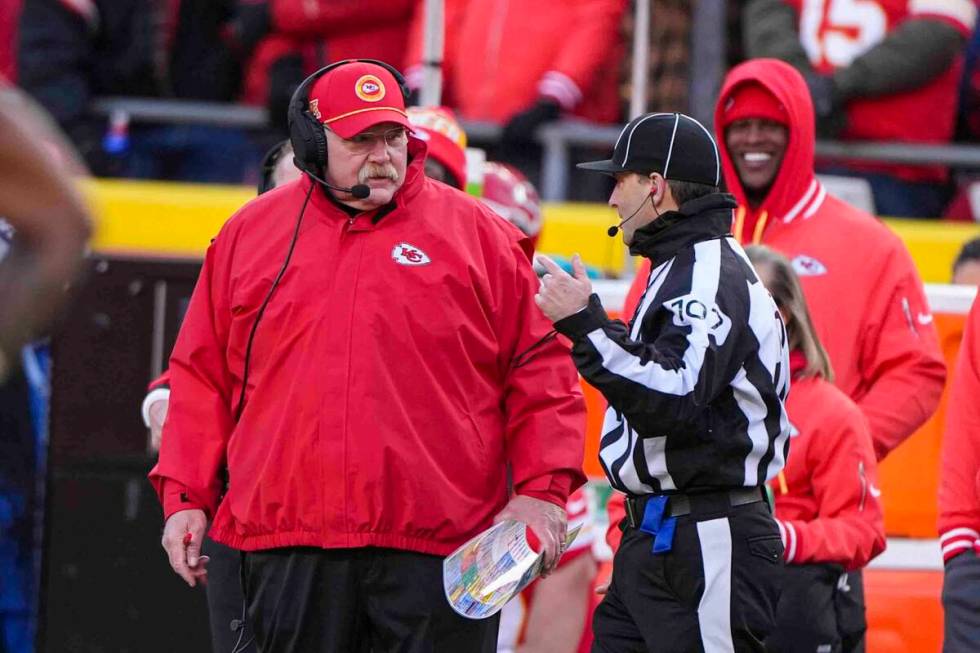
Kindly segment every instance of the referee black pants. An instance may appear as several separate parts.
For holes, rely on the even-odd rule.
[[[471,620],[454,613],[445,596],[442,581],[442,558],[413,552],[381,548],[329,549],[295,547],[247,553],[244,560],[247,619],[253,631],[259,653],[495,653],[499,615],[483,620]]]
[[[593,653],[661,653],[765,651],[764,641],[773,629],[783,574],[783,549],[777,527],[766,504],[760,502],[678,517],[671,551],[653,555],[651,535],[627,527],[620,547],[615,556],[610,588],[593,615],[594,636]]]

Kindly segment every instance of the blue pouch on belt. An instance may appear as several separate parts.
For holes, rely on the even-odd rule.
[[[677,517],[664,518],[668,499],[665,495],[650,497],[646,503],[643,518],[639,530],[654,537],[652,553],[657,554],[671,551]]]

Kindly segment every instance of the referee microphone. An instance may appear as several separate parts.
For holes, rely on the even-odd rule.
[[[648,199],[652,198],[653,194],[651,192],[641,203],[631,215],[624,219],[617,225],[612,226],[608,228],[607,233],[608,237],[615,237],[623,225],[630,220],[641,210]]]

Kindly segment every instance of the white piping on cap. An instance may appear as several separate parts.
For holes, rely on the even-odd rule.
[[[717,145],[708,130],[698,121],[689,116],[685,116],[702,130],[708,137],[713,147],[716,164],[716,173],[715,186],[719,186],[720,180],[720,160]]]
[[[620,164],[624,168],[629,156],[629,152],[631,145],[631,139],[637,128],[648,119],[669,114],[661,113],[653,113],[644,117],[637,122],[630,131],[628,138],[623,160]],[[623,134],[621,133],[616,145],[618,146]]]
[[[674,113],[675,121],[669,146],[664,168],[662,175],[665,179],[669,178],[667,173],[668,171],[677,129],[679,123],[680,113]]]

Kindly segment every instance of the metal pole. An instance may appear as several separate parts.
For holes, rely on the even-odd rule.
[[[726,69],[726,53],[727,41],[726,37],[727,19],[726,0],[698,0],[692,4],[689,70],[689,108],[690,114],[704,124],[710,131],[713,127],[714,104]]]
[[[444,50],[444,0],[425,0],[425,39],[423,57],[423,77],[420,92],[420,106],[437,106],[441,105],[442,79],[442,66]]]
[[[650,13],[650,0],[636,0],[634,18],[634,29],[631,85],[630,120],[646,112],[647,108],[647,92],[649,77],[649,51]]]
[[[571,166],[568,142],[554,126],[547,126],[539,131],[543,148],[541,172],[541,184],[542,198],[546,201],[566,201],[568,190],[568,170]]]

